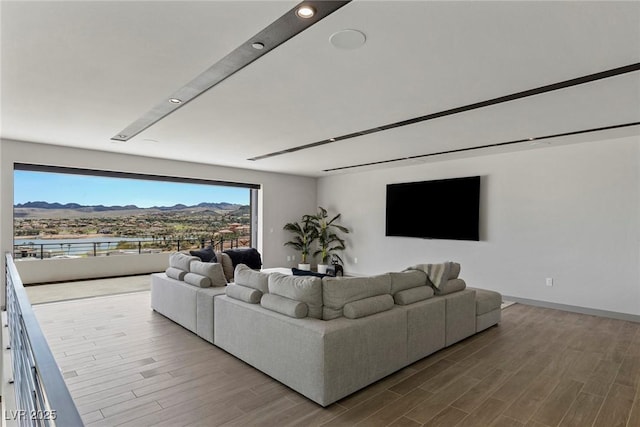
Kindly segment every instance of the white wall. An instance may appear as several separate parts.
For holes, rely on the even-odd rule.
[[[285,223],[296,220],[304,214],[316,211],[316,179],[305,177],[191,163],[70,148],[58,146],[5,140],[0,140],[0,244],[3,254],[12,251],[13,237],[13,164],[17,162],[114,171],[249,183],[261,185],[259,204],[258,248],[263,256],[264,267],[273,267],[286,265],[287,256],[294,255],[293,251],[282,244],[291,237],[281,229]],[[2,305],[4,305],[4,261],[2,263]]]
[[[318,182],[318,204],[342,213],[342,223],[353,230],[349,236],[345,270],[352,274],[369,274],[401,270],[412,264],[450,260],[461,262],[462,276],[470,286],[493,289],[507,295],[534,300],[635,315],[640,313],[640,138],[632,137],[446,161],[322,178]],[[386,184],[391,183],[467,176],[481,175],[481,242],[471,242],[385,237],[385,200]],[[554,278],[554,287],[545,286],[546,277]]]
[[[151,253],[149,254],[113,254],[109,256],[61,259],[45,259],[41,260],[33,258],[16,259],[15,264],[23,284],[35,284],[119,276],[147,274],[153,272],[163,272],[168,266],[170,253]]]

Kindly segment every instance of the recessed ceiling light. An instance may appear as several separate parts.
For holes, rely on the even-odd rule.
[[[181,104],[182,102],[183,101],[177,98],[170,98],[169,101],[170,103],[177,104]]]
[[[128,135],[121,134],[117,136],[120,138],[126,138],[127,136]]]
[[[312,6],[304,5],[297,9],[296,12],[297,16],[301,18],[306,19],[313,17],[315,14],[315,10]]]
[[[261,50],[265,47],[264,43],[260,42],[255,42],[251,44],[254,49]]]

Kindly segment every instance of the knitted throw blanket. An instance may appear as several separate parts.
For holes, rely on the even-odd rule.
[[[445,263],[433,264],[419,264],[408,268],[408,269],[419,270],[425,272],[434,286],[438,289],[449,280],[450,261]]]

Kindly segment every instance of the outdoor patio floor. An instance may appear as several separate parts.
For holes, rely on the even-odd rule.
[[[150,287],[150,274],[102,279],[96,279],[57,283],[33,285],[26,285],[25,288],[31,304],[37,304],[70,300],[100,296],[111,295],[143,291],[149,291]]]

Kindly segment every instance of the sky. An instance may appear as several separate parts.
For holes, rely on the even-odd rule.
[[[250,190],[245,188],[142,180],[53,173],[15,170],[14,175],[14,204],[38,201],[53,203],[76,203],[87,206],[98,205],[110,206],[123,205],[135,205],[141,208],[157,206],[172,206],[177,204],[196,205],[203,202],[212,203],[226,202],[246,205],[250,205]]]

